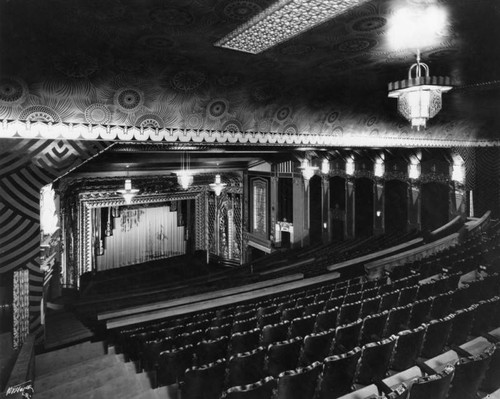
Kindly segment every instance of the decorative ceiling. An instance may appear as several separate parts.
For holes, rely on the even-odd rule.
[[[339,16],[259,54],[249,54],[213,46],[216,42],[271,4],[271,0],[108,0],[49,0],[42,2],[31,0],[0,0],[1,35],[0,40],[0,120],[21,120],[194,130],[203,129],[223,131],[275,133],[297,135],[306,134],[349,137],[358,133],[372,139],[399,138],[398,146],[404,146],[408,137],[417,137],[435,146],[450,137],[468,141],[480,139],[498,140],[500,96],[500,5],[497,0],[372,0],[352,8]],[[391,50],[388,44],[389,19],[401,5],[416,6],[434,2],[446,8],[449,16],[447,30],[442,32],[437,43],[422,49],[422,60],[429,64],[432,75],[450,75],[457,88],[443,97],[443,111],[430,121],[425,131],[411,131],[407,121],[397,114],[395,101],[387,97],[387,83],[404,78],[415,56],[414,49]]]

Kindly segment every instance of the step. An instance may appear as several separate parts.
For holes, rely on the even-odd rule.
[[[159,387],[159,388],[147,390],[134,397],[134,399],[178,399],[178,394],[177,389],[176,387],[174,391],[169,388],[171,387]]]
[[[66,379],[78,378],[80,376],[111,367],[112,367],[116,364],[121,364],[125,363],[124,356],[122,355],[102,355],[102,356],[90,359],[82,362],[62,369],[58,369],[41,375],[35,375],[35,379],[36,383],[42,383],[47,386],[50,384],[55,385],[55,382],[61,381],[61,378]],[[52,383],[48,381],[53,381]],[[43,381],[47,380],[47,382]]]
[[[35,365],[36,375],[40,375],[52,372],[58,369],[63,369],[69,366],[80,363],[87,360],[101,356],[106,354],[105,345],[103,342],[92,342],[88,341],[65,348],[37,355],[35,361]]]
[[[107,383],[111,380],[120,376],[129,375],[129,371],[125,363],[117,363],[112,366],[97,371],[89,372],[87,370],[75,377],[62,373],[57,380],[55,378],[38,381],[35,380],[35,391],[37,394],[37,399],[46,398],[63,398],[75,393],[91,389],[95,389]]]
[[[139,395],[151,390],[151,384],[149,379],[145,373],[137,374],[134,373],[115,378],[108,381],[108,383],[98,388],[77,393],[66,396],[65,399],[108,399],[113,398],[128,399],[132,399]],[[34,399],[39,399],[35,397]]]

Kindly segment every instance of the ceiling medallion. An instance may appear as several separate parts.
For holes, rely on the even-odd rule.
[[[442,93],[445,93],[452,89],[450,77],[437,76],[439,77],[429,76],[429,67],[424,63],[420,62],[420,50],[417,53],[417,62],[410,67],[408,74],[408,79],[392,82],[388,84],[389,97],[398,99],[398,110],[407,120],[411,122],[412,128],[416,127],[419,131],[421,127],[425,128],[427,120],[435,116],[442,109]],[[411,73],[414,72],[414,77]]]
[[[214,44],[216,46],[256,54],[287,40],[365,2],[367,0],[313,0],[309,1],[297,0],[281,0],[261,12]]]

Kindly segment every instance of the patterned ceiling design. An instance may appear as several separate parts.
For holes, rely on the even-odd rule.
[[[391,51],[387,44],[388,19],[394,12],[394,5],[428,3],[432,0],[373,0],[356,7],[334,19],[260,54],[253,55],[215,47],[215,42],[274,2],[267,0],[181,0],[165,2],[158,0],[52,0],[48,2],[0,0],[2,56],[0,60],[0,120],[21,120],[180,129],[201,129],[331,135],[356,132],[373,137],[407,137],[411,132],[407,122],[397,114],[395,101],[387,98],[387,83],[404,77],[415,56],[411,50]],[[450,75],[457,85],[469,85],[468,89],[452,91],[444,97],[443,111],[430,122],[427,130],[417,134],[428,141],[452,137],[466,140],[493,139],[500,124],[492,111],[500,106],[499,85],[489,84],[500,80],[498,64],[500,52],[500,6],[496,0],[435,0],[449,9],[449,28],[435,45],[422,49],[423,60],[430,64],[432,74]]]

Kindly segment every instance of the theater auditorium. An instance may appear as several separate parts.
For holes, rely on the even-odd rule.
[[[5,398],[242,399],[365,399],[369,398],[436,399],[500,398],[500,5],[497,0],[54,0],[46,1],[0,0],[0,395]]]

